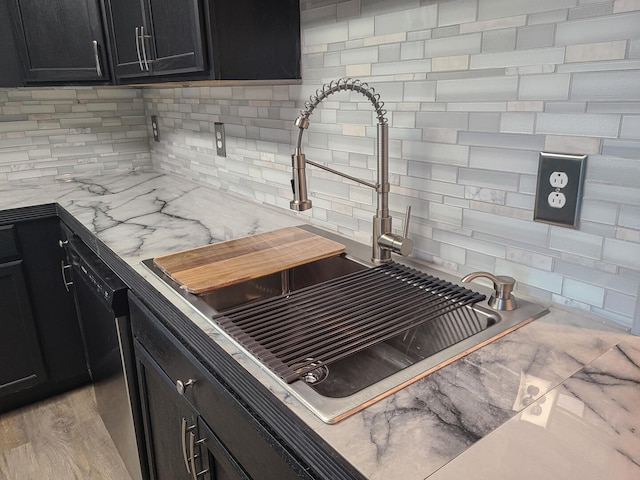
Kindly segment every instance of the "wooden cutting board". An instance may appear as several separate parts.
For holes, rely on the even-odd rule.
[[[199,295],[216,289],[290,268],[306,263],[342,253],[345,249],[344,245],[295,227],[289,227],[265,233],[240,238],[174,253],[154,258],[154,263],[164,272],[190,292]]]

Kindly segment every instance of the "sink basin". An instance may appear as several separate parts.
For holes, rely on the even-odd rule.
[[[321,344],[321,337],[313,331],[312,323],[325,324],[332,318],[307,307],[305,296],[321,297],[325,284],[337,289],[337,294],[329,301],[335,305],[333,317],[339,317],[350,308],[358,313],[360,302],[349,295],[359,295],[360,283],[350,292],[339,283],[381,269],[345,253],[225,287],[203,295],[190,294],[155,267],[151,259],[142,263],[175,290],[213,325],[257,362],[267,366],[270,372],[283,386],[325,422],[335,423],[442,367],[546,313],[543,307],[519,299],[519,308],[511,312],[498,312],[479,303],[443,310],[424,321],[409,323],[397,333],[388,334],[380,341],[360,347],[347,355],[337,355],[335,361],[316,360],[315,356],[304,357],[305,363],[290,376],[279,374],[265,358],[272,357],[272,350],[252,349],[254,338],[247,339],[247,330],[238,331],[237,324],[228,322],[239,312],[252,321],[256,317],[259,329],[264,323],[254,312],[260,313],[275,302],[286,306],[286,314],[269,314],[276,328],[280,327],[288,337],[281,342]],[[349,339],[355,335],[340,325],[330,338],[330,342],[338,342],[341,335]],[[374,310],[363,314],[363,323],[373,322],[377,316],[386,317]],[[422,293],[416,285],[406,285],[415,289],[401,303],[410,302]],[[423,317],[422,305],[408,309],[412,316]],[[290,316],[302,325],[287,326],[282,319]],[[290,302],[300,298],[305,302],[303,307],[289,307]],[[297,328],[306,329],[298,335]],[[404,270],[417,271],[400,265]],[[362,298],[370,296],[364,291]]]

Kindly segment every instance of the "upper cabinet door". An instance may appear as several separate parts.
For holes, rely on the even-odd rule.
[[[142,0],[141,2],[128,0],[105,0],[107,23],[111,34],[113,49],[112,55],[116,79],[123,79],[184,73],[202,72],[206,66],[203,41],[203,20],[202,3],[198,0]]]
[[[143,63],[143,52],[140,37],[145,34],[146,21],[143,6],[140,0],[104,0],[107,26],[110,33],[112,46],[112,60],[115,78],[137,77],[148,74],[150,65]]]
[[[19,50],[25,83],[48,83],[101,82],[110,79],[100,13],[97,0],[12,0],[13,19],[17,45]]]
[[[205,69],[203,18],[202,3],[198,0],[183,0],[179,2],[172,0],[148,0],[149,17],[152,29],[145,38],[153,54],[152,68],[155,75],[194,72],[199,72]]]

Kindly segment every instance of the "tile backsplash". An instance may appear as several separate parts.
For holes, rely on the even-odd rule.
[[[640,319],[640,0],[599,1],[459,0],[448,1],[302,0],[303,80],[302,85],[156,88],[144,89],[147,114],[159,115],[162,141],[151,144],[152,160],[159,167],[287,210],[290,199],[290,158],[296,139],[293,122],[303,104],[323,83],[341,77],[357,77],[375,87],[388,109],[391,189],[390,204],[396,230],[402,229],[405,206],[412,205],[413,222],[409,229],[415,244],[414,254],[462,275],[478,269],[516,277],[520,292],[599,314],[628,327]],[[356,93],[336,93],[323,102],[313,113],[302,143],[307,157],[366,180],[375,180],[375,115],[366,98]],[[532,221],[539,151],[589,154],[580,226],[576,231]],[[372,190],[311,167],[307,170],[314,208],[306,213],[310,221],[369,243],[376,198]],[[228,157],[216,157],[212,132],[215,121],[225,122]]]
[[[50,100],[67,112],[29,111],[44,101],[36,98],[15,99],[12,95],[32,95],[42,89],[0,90],[1,119],[16,114],[14,122],[58,122],[45,143],[32,123],[5,133],[0,122],[0,179],[29,175],[29,161],[36,170],[68,159],[71,145],[85,148],[72,163],[63,163],[58,174],[82,170],[87,157],[110,168],[144,165],[151,159],[153,166],[288,210],[290,198],[291,154],[298,134],[293,123],[303,105],[321,84],[342,77],[358,78],[375,88],[385,103],[389,125],[390,203],[396,231],[402,229],[405,206],[412,205],[411,235],[416,246],[413,254],[462,275],[478,269],[516,277],[519,292],[591,312],[640,331],[640,0],[441,0],[301,0],[303,56],[303,79],[300,85],[261,85],[72,89],[79,96],[96,96],[86,102],[84,115],[97,124],[85,133],[77,121],[67,125],[83,102],[76,99]],[[368,100],[357,93],[336,93],[315,109],[302,141],[306,157],[367,180],[375,180],[376,119]],[[539,151],[589,155],[579,228],[575,230],[532,221]],[[300,217],[368,243],[376,197],[372,190],[310,166],[307,177],[314,207]],[[23,133],[45,144],[36,159],[10,142]],[[217,157],[214,143],[214,121],[226,124],[227,157]],[[160,141],[146,144],[151,114],[159,117]],[[92,139],[73,141],[72,135],[99,135]],[[132,98],[101,98],[124,91]],[[112,105],[100,110],[92,103]],[[122,150],[105,152],[109,145]]]
[[[0,181],[32,180],[42,178],[59,178],[69,175],[119,169],[130,169],[150,164],[150,157],[144,104],[141,90],[130,88],[96,88],[84,87],[44,88],[0,89]]]

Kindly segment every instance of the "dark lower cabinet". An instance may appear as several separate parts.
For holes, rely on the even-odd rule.
[[[61,235],[59,220],[57,216],[18,221],[2,225],[2,215],[10,211],[0,212],[0,412],[21,406],[73,388],[89,381],[87,366],[79,323],[72,292],[67,291],[62,275],[62,266],[66,258],[64,251],[58,244]]]
[[[303,478],[314,478],[238,399],[229,392],[211,372],[204,368],[141,301],[130,294],[130,311],[143,409],[148,455],[152,477],[159,480],[202,479],[232,479],[283,480]]]
[[[0,333],[0,396],[6,395],[32,387],[46,381],[46,375],[42,351],[30,305],[27,289],[22,271],[22,260],[0,264]]]
[[[139,343],[136,350],[137,364],[141,387],[141,396],[144,400],[143,407],[148,446],[153,468],[152,477],[159,480],[174,480],[198,478],[202,480],[240,480],[249,478],[186,399],[177,393],[176,387]]]

